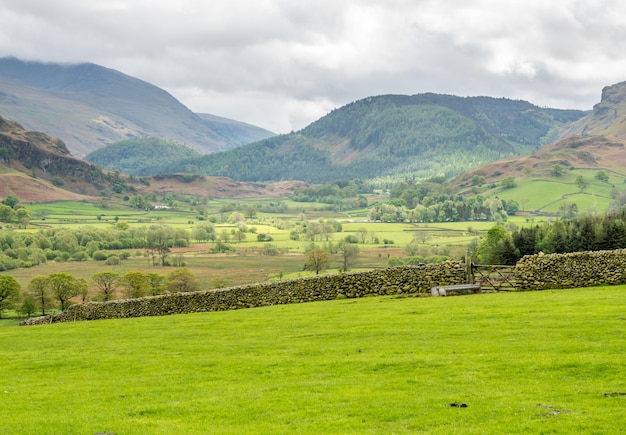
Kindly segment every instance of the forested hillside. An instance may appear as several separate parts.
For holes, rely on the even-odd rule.
[[[147,136],[118,142],[99,149],[87,155],[86,159],[104,169],[115,170],[130,175],[145,175],[150,173],[152,168],[166,166],[173,161],[183,159],[191,159],[199,157],[201,154],[184,145],[174,141],[170,141],[155,137]]]
[[[572,122],[584,116],[585,112],[539,108],[527,102],[483,97],[465,98],[445,95],[421,94],[412,96],[392,95],[366,98],[333,111],[299,132],[271,138],[233,150],[210,155],[161,168],[162,172],[190,171],[210,175],[220,175],[243,181],[263,181],[285,179],[297,179],[315,183],[344,178],[359,179],[392,176],[430,177],[437,175],[454,176],[469,168],[502,158],[529,154],[558,137],[562,130]]]

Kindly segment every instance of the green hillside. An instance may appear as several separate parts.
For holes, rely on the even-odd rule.
[[[118,142],[99,149],[86,156],[86,160],[90,161],[104,169],[115,170],[124,174],[141,176],[150,171],[150,167],[157,167],[169,164],[171,161],[183,158],[189,159],[198,158],[201,154],[184,145],[174,141],[170,141],[155,137],[147,136]]]
[[[271,138],[233,150],[209,155],[190,161],[184,161],[162,170],[172,172],[190,170],[201,174],[225,176],[242,181],[264,181],[286,179],[297,179],[315,183],[341,178],[362,179],[385,176],[429,177],[441,174],[451,177],[467,169],[502,158],[529,154],[556,138],[568,124],[586,114],[581,111],[564,111],[552,109],[542,109],[527,102],[483,97],[464,98],[445,95],[422,94],[413,96],[391,95],[366,98],[333,111],[299,132]]]
[[[579,212],[601,212],[608,209],[610,205],[620,193],[626,189],[626,152],[626,141],[615,137],[597,136],[582,137],[572,136],[544,147],[532,155],[497,161],[463,173],[453,183],[453,189],[469,194],[479,194],[486,198],[493,197],[508,201],[515,200],[523,211],[557,213],[564,207],[575,204]]]

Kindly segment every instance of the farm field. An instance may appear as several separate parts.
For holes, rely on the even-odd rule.
[[[196,434],[205,433],[466,433],[618,433],[625,424],[626,382],[624,378],[625,286],[551,291],[489,294],[450,298],[406,298],[380,297],[301,304],[212,313],[20,327],[9,321],[0,322],[0,358],[3,362],[0,381],[2,431],[7,434],[41,433]]]
[[[564,203],[576,203],[580,212],[583,213],[589,210],[600,212],[607,210],[612,200],[612,190],[621,191],[625,189],[624,178],[621,174],[611,173],[607,182],[601,182],[593,177],[597,171],[581,169],[567,170],[564,176],[541,179],[536,178],[528,179],[521,177],[516,180],[518,185],[512,188],[502,190],[501,188],[487,191],[485,195],[496,195],[501,199],[517,201],[522,210],[529,211],[539,210],[543,212],[554,213],[558,212],[560,206]],[[588,186],[582,191],[575,181],[578,176],[582,177],[588,182]]]
[[[463,259],[468,245],[495,224],[487,221],[431,223],[394,223],[374,222],[356,218],[354,209],[340,213],[313,210],[324,204],[285,202],[289,208],[285,213],[258,212],[254,218],[246,217],[245,224],[250,231],[243,240],[231,240],[230,245],[236,252],[225,254],[208,254],[214,243],[192,241],[188,247],[173,248],[169,257],[173,264],[185,266],[193,273],[201,288],[214,288],[232,286],[276,279],[310,276],[312,272],[304,271],[305,253],[313,243],[321,248],[333,245],[350,236],[358,239],[359,254],[349,270],[363,270],[386,267],[390,258],[402,258],[408,256],[405,247],[414,240],[419,240],[418,256],[425,257],[440,255]],[[58,201],[45,203],[29,204],[33,217],[27,229],[14,229],[23,232],[35,232],[46,228],[78,230],[91,226],[105,231],[122,223],[130,228],[148,228],[152,225],[163,224],[191,232],[196,225],[202,223],[197,213],[182,207],[176,210],[139,210],[121,202],[108,201],[104,209],[99,203]],[[107,265],[105,261],[49,261],[32,267],[14,269],[0,272],[14,277],[19,283],[24,293],[33,277],[50,274],[61,270],[86,280],[89,286],[88,299],[96,299],[98,289],[91,279],[96,273],[112,271],[122,275],[130,271],[138,271],[166,276],[175,268],[151,265],[145,249],[129,249],[124,251],[110,250],[110,255],[128,254],[129,258],[116,265]],[[261,209],[276,201],[267,199],[242,202],[238,200],[210,200],[207,204],[208,216],[216,221],[215,230],[218,235],[239,231],[236,225],[225,221],[232,211],[224,212],[220,210],[237,208],[241,210],[251,205]],[[298,240],[293,240],[290,233],[295,228],[301,231],[306,222],[317,222],[321,217],[339,221],[343,231],[330,234],[327,238],[317,237],[314,243],[302,233]],[[533,225],[542,221],[544,217],[511,216],[508,222],[517,226]],[[337,273],[341,267],[341,258],[336,253],[335,260],[323,273]],[[273,239],[269,242],[257,240],[258,234],[268,234]],[[118,289],[116,297],[125,297],[124,289]],[[14,312],[4,310],[3,316],[16,316]],[[264,252],[269,245],[274,250],[270,256]],[[73,302],[79,302],[79,298],[74,298]]]

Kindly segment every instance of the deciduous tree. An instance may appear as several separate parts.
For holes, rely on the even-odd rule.
[[[150,286],[149,281],[147,275],[139,271],[128,271],[123,277],[123,282],[126,288],[128,298],[138,298],[144,296],[150,292]]]
[[[13,277],[6,275],[0,275],[0,319],[3,310],[9,308],[13,307],[14,303],[17,299],[19,295],[21,288],[20,284]]]
[[[47,276],[40,275],[31,279],[28,286],[28,290],[32,293],[39,306],[41,310],[41,315],[45,316],[46,313],[45,310],[50,307],[49,280]]]
[[[306,260],[305,262],[304,269],[308,271],[315,271],[316,275],[318,275],[320,271],[327,268],[334,260],[331,254],[324,250],[319,248],[315,248],[310,250],[305,253]]]
[[[111,271],[106,271],[100,272],[92,276],[92,280],[99,290],[103,301],[114,299],[116,290],[120,284],[120,276],[118,273]]]
[[[342,264],[342,270],[346,271],[355,263],[357,258],[360,251],[358,246],[343,240],[338,243],[336,247],[337,251],[340,256]]]
[[[147,234],[147,240],[149,248],[159,257],[162,266],[166,266],[166,260],[170,253],[170,248],[174,245],[175,237],[175,231],[171,227],[164,225],[160,225],[151,228]]]
[[[199,285],[193,273],[189,269],[185,268],[177,268],[168,275],[167,280],[167,285],[168,291],[173,292],[190,292],[199,290]]]
[[[65,310],[67,307],[70,299],[78,295],[81,288],[81,283],[71,274],[64,272],[57,272],[48,275],[48,285],[52,294],[60,303],[61,310]]]
[[[165,278],[164,276],[153,272],[149,272],[151,273],[146,273],[146,277],[147,277],[150,288],[151,294],[154,296],[162,293],[165,288],[164,282]]]

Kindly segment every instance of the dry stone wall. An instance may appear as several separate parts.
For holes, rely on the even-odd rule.
[[[610,284],[617,284],[626,282],[626,248],[621,250],[581,252],[564,254],[536,255],[525,256],[516,264],[515,273],[517,285],[521,290],[538,290],[552,288],[564,288],[583,287]]]
[[[73,305],[63,312],[55,315],[30,319],[22,324],[40,324],[71,321],[152,316],[198,312],[231,310],[245,308],[346,298],[355,298],[374,295],[415,294],[429,294],[432,287],[440,285],[460,284],[465,282],[465,265],[460,262],[446,262],[441,264],[433,264],[390,268],[357,273],[345,273],[300,279],[261,283],[230,288],[189,293],[179,293],[134,299],[103,302],[91,302]]]

